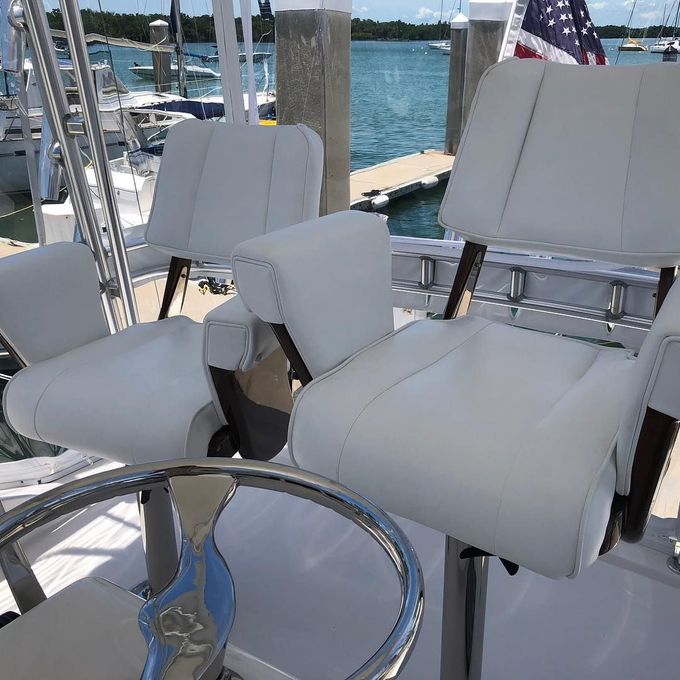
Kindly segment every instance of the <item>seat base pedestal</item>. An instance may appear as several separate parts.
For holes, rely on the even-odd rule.
[[[484,624],[488,575],[488,557],[460,558],[461,551],[469,546],[447,535],[445,547],[444,584],[442,619],[441,668],[440,680],[481,680],[481,676]]]
[[[173,578],[178,568],[178,556],[174,514],[171,499],[167,489],[157,488],[140,493],[139,502],[143,540],[149,585],[151,595],[160,592]]]

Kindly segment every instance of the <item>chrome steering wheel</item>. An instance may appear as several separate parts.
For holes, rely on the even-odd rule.
[[[369,534],[383,549],[395,567],[401,584],[401,603],[398,616],[387,639],[369,660],[346,680],[380,680],[396,677],[406,662],[419,631],[423,612],[423,577],[415,551],[401,529],[382,511],[364,498],[339,484],[314,474],[278,465],[227,459],[206,459],[132,466],[97,474],[62,486],[24,503],[0,517],[0,549],[21,538],[30,531],[61,516],[81,509],[93,503],[144,490],[168,488],[178,515],[181,532],[181,550],[178,569],[172,581],[142,606],[138,623],[149,647],[142,680],[200,678],[225,647],[235,616],[234,584],[226,562],[215,545],[214,530],[216,521],[240,485],[284,492],[320,504],[351,520]]]

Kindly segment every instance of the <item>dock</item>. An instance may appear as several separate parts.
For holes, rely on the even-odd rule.
[[[421,189],[433,188],[450,176],[454,157],[441,151],[429,149],[421,152],[397,158],[363,169],[352,172],[350,176],[350,204],[352,209],[361,210],[375,210],[385,207],[391,200],[414,192]]]

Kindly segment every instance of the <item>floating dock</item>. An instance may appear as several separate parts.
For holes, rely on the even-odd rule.
[[[426,150],[421,152],[390,160],[380,164],[352,172],[350,176],[350,204],[352,209],[363,210],[377,210],[385,207],[391,200],[414,192],[421,189],[433,188],[450,176],[454,157],[437,150]]]

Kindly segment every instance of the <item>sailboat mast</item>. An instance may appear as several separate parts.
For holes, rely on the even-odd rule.
[[[442,39],[443,31],[443,12],[444,0],[441,0],[440,5],[440,14],[438,32],[438,38],[441,42]]]
[[[175,38],[179,94],[183,97],[187,98],[187,88],[186,71],[183,46],[184,44],[181,23],[180,0],[172,0],[171,7],[171,24],[174,28]]]

